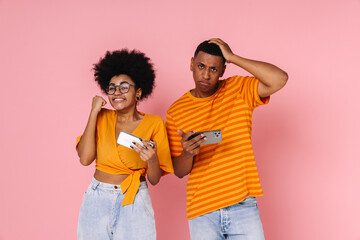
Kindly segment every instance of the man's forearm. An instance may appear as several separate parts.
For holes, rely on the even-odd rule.
[[[173,161],[174,173],[177,177],[181,178],[187,175],[191,172],[193,165],[194,156],[188,155],[183,154],[185,153],[180,153],[182,154],[177,157],[172,158]]]
[[[269,87],[272,86],[280,88],[284,86],[286,82],[288,77],[287,73],[276,66],[269,63],[243,58],[239,56],[234,54],[230,60],[229,62],[230,62],[242,68],[247,71],[253,75],[258,79],[265,85]]]

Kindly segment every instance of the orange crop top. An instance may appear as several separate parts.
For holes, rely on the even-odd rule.
[[[116,175],[121,174],[130,174],[120,185],[123,193],[126,193],[122,205],[132,204],[140,184],[140,179],[141,175],[145,175],[147,171],[147,163],[140,158],[137,152],[120,145],[117,145],[115,134],[115,128],[117,115],[116,111],[103,108],[100,112],[97,119],[96,139],[97,145],[96,168],[97,169],[103,172]],[[173,168],[172,163],[165,124],[161,117],[142,113],[144,116],[141,122],[131,134],[132,134],[147,140],[154,140],[157,145],[157,153],[161,169],[163,170],[163,175],[173,172]],[[80,135],[77,139],[76,148],[81,138],[81,137]]]

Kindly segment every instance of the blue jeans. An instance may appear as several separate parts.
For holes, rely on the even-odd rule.
[[[137,193],[133,204],[121,206],[124,196],[119,185],[108,184],[100,182],[93,178],[85,194],[80,211],[78,223],[78,240],[118,240],[123,239],[156,240],[156,234],[154,214],[149,193],[146,182],[141,182],[139,189]]]
[[[257,205],[257,201],[255,197],[247,197],[244,201],[212,212],[189,220],[190,236],[192,240],[221,240],[225,239],[230,240],[264,240],[264,235]]]

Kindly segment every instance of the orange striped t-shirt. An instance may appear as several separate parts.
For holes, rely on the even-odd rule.
[[[185,132],[193,130],[197,132],[222,129],[222,142],[217,144],[202,145],[197,155],[187,183],[187,215],[189,220],[202,215],[240,202],[248,196],[263,196],[251,143],[252,115],[254,108],[260,105],[268,103],[269,98],[260,99],[257,91],[259,80],[253,77],[234,76],[225,80],[218,91],[208,98],[197,98],[191,95],[190,90],[171,105],[167,112],[166,124],[172,157],[177,157],[182,153],[181,137],[175,130],[180,129]]]

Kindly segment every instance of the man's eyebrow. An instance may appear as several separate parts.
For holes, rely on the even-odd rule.
[[[204,63],[199,61],[200,62],[195,63],[198,65],[208,66],[208,67],[212,68],[216,68],[217,69],[221,67],[219,66],[209,66]]]

